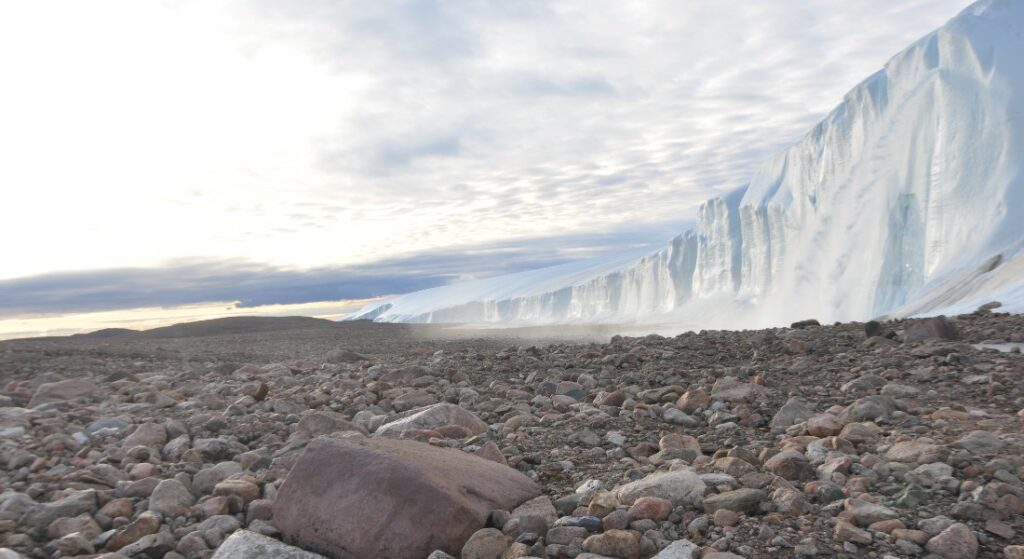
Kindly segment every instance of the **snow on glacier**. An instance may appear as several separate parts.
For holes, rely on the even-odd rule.
[[[763,163],[746,186],[702,204],[695,228],[673,239],[667,247],[429,289],[371,305],[349,317],[402,322],[538,323],[643,321],[709,327],[753,327],[812,317],[827,321],[968,311],[987,300],[1000,299],[1010,311],[1024,312],[1024,68],[1024,2],[1017,0],[982,0],[891,59],[884,68],[854,88],[830,114],[795,145]]]

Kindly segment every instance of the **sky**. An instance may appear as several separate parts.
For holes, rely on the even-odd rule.
[[[699,202],[742,185],[763,159],[800,139],[848,90],[882,66],[889,57],[967,7],[963,0],[794,0],[711,2],[595,0],[470,0],[348,1],[38,0],[0,3],[0,230],[0,320],[225,302],[241,307],[366,299],[465,279],[533,268],[647,245],[658,246],[691,224]]]

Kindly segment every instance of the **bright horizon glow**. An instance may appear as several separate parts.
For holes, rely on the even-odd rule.
[[[126,328],[136,330],[146,330],[180,323],[230,317],[255,316],[266,317],[279,316],[307,316],[332,320],[339,320],[372,300],[357,301],[332,301],[287,305],[266,305],[258,307],[239,307],[236,302],[218,302],[170,307],[153,307],[61,315],[32,316],[0,320],[0,340],[44,336],[63,336],[96,331],[109,328]]]

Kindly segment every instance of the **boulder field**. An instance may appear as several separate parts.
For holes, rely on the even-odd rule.
[[[186,559],[520,559],[695,559],[852,557],[949,559],[1024,557],[1024,321],[990,306],[968,316],[821,326],[814,320],[762,331],[714,331],[570,341],[550,333],[452,331],[435,327],[346,323],[334,327],[168,338],[62,338],[0,342],[0,558]]]

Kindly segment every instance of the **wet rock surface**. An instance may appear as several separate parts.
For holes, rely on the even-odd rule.
[[[826,325],[807,320],[793,327],[741,332],[707,331],[676,336],[604,337],[604,342],[566,341],[566,330],[477,332],[434,327],[353,323],[307,329],[166,337],[46,339],[0,342],[0,557],[75,557],[196,559],[246,557],[435,557],[586,559],[766,557],[1024,558],[1024,357],[984,347],[1024,342],[1024,318],[985,311],[938,320]]]

